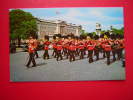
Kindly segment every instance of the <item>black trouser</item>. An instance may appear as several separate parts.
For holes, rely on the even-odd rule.
[[[67,60],[70,55],[70,50],[67,50]]]
[[[110,51],[106,51],[107,61],[107,65],[111,64],[110,63]]]
[[[79,56],[79,49],[77,47],[76,51],[76,55]]]
[[[75,51],[70,51],[70,63],[72,60],[75,61]]]
[[[120,48],[121,49],[117,49],[117,53],[118,59],[119,61],[121,57],[122,59],[122,49]]]
[[[84,57],[84,49],[80,49],[80,59],[83,59]]]
[[[62,57],[61,50],[57,50],[57,61],[58,61],[60,57],[60,60],[64,59]]]
[[[37,59],[39,57],[37,51],[37,49],[35,49],[35,54]]]
[[[96,60],[99,60],[99,50],[97,49],[93,52],[95,52]]]
[[[113,61],[116,61],[116,55],[115,57],[116,53],[116,50],[112,50],[113,57]]]
[[[86,55],[86,48],[84,48],[84,55]]]
[[[122,54],[123,48],[120,48],[120,54],[119,52],[120,58],[122,58]]]
[[[66,56],[67,54],[67,49],[65,48],[63,48],[63,55]]]
[[[29,60],[26,66],[29,66],[31,63],[32,61],[34,67],[35,65],[36,67],[36,63],[34,57],[34,53],[29,53]]]
[[[102,47],[103,58],[107,57],[106,56],[106,53],[104,49]]]
[[[43,57],[45,60],[47,56],[48,60],[49,58],[48,50],[45,50]]]
[[[88,50],[89,63],[92,63],[93,61],[93,50]]]
[[[53,55],[56,59],[57,53],[57,49],[55,48],[53,48],[53,52],[52,57]]]

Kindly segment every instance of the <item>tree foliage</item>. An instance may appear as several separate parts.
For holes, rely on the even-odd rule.
[[[24,39],[28,38],[28,36],[32,34],[32,35],[36,35],[37,29],[36,19],[33,17],[31,13],[27,12],[24,11],[19,9],[14,9],[16,10],[11,10],[10,13],[10,36],[11,40],[18,39]]]
[[[124,28],[122,27],[121,29],[113,28],[112,29],[113,33],[116,34],[123,35],[124,33]]]
[[[85,32],[85,30],[81,30],[81,36],[87,36],[88,34],[89,33]]]

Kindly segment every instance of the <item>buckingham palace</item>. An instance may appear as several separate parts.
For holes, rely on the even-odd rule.
[[[73,34],[75,36],[79,36],[81,33],[82,27],[83,26],[70,23],[65,22],[67,21],[57,20],[51,20],[37,19],[38,34],[38,39],[44,39],[44,36],[47,35],[51,37],[52,37],[57,34],[61,34],[63,36],[70,35],[68,34]]]

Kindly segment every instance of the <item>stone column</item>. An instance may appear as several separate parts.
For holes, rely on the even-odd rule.
[[[56,33],[54,34],[59,34],[60,32],[60,26],[58,22],[56,28]]]
[[[79,27],[76,27],[76,32],[75,36],[79,36]]]

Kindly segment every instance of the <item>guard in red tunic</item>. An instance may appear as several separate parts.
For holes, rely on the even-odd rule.
[[[39,44],[37,40],[38,39],[34,39],[34,41],[35,53],[36,58],[39,58],[37,51],[38,47],[38,43]]]
[[[122,54],[124,47],[124,40],[119,40],[120,45],[119,50],[119,58],[122,58]]]
[[[64,42],[63,45],[63,51],[65,57],[67,54],[67,42]]]
[[[54,40],[52,42],[53,47],[53,51],[52,56],[54,56],[55,59],[57,55],[57,47],[56,49],[57,45],[57,41],[55,35],[53,38]]]
[[[93,51],[95,47],[95,46],[92,42],[92,40],[87,46],[88,51],[89,63],[92,63],[93,61]]]
[[[57,43],[55,41],[53,44],[53,50],[52,57],[53,55],[55,59],[57,55]]]
[[[70,63],[71,61],[75,61],[75,59],[76,47],[74,44],[75,43],[71,43],[69,47],[70,55],[70,60],[69,58]]]
[[[97,40],[95,44],[94,53],[95,51],[96,60],[99,60],[99,56],[100,48],[100,42]]]
[[[105,43],[104,39],[101,43],[101,50],[103,54],[103,58],[107,57],[106,56],[104,48],[105,47]]]
[[[113,61],[116,61],[116,55],[117,43],[116,45],[115,40],[113,40],[112,43],[111,47],[112,49]]]
[[[108,40],[105,44],[104,50],[105,50],[107,58],[107,65],[111,64],[110,63],[110,57],[111,45]]]
[[[82,42],[79,44],[79,51],[80,59],[83,59],[84,57],[84,46]]]
[[[34,41],[33,36],[32,38],[30,35],[29,39],[28,43],[29,41],[28,45],[29,59],[27,64],[26,65],[28,68],[32,61],[33,64],[32,67],[35,67],[36,65],[36,63],[34,57],[35,50],[34,45]]]
[[[76,48],[76,55],[79,56],[79,44],[77,40],[75,44]]]
[[[116,40],[116,46],[117,44],[116,53],[118,58],[116,59],[120,60],[121,56],[120,51],[121,47],[120,49],[121,45],[119,40]]]
[[[46,58],[49,59],[49,53],[48,53],[50,42],[49,43],[49,38],[46,38],[46,41],[44,43],[44,53],[43,58],[46,59]]]
[[[66,47],[67,57],[66,58],[68,59],[70,55],[70,51],[69,48],[70,42],[67,42]]]
[[[58,61],[60,57],[60,60],[64,59],[63,58],[61,53],[62,49],[63,49],[60,41],[57,43],[57,59],[56,60]]]

